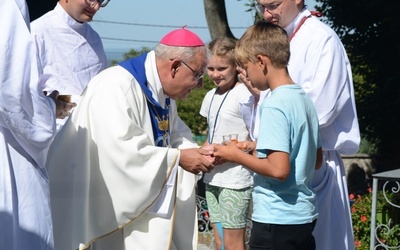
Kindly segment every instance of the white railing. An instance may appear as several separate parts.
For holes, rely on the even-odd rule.
[[[387,197],[387,194],[391,194],[400,195],[400,169],[388,171],[371,175],[373,176],[372,198],[371,221],[370,240],[370,250],[381,249],[400,249],[400,243],[395,246],[391,245],[386,241],[381,240],[381,234],[390,235],[391,231],[394,227],[396,223],[399,223],[399,218],[390,218],[394,216],[398,217],[400,210],[400,205]],[[378,189],[382,189],[384,200],[390,208],[391,213],[388,213],[389,218],[384,221],[377,221],[377,209],[378,193]]]

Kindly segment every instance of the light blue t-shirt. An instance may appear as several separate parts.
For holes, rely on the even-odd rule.
[[[319,146],[318,123],[318,117],[313,103],[299,85],[295,84],[291,84],[281,86],[273,90],[271,94],[262,104],[260,110],[260,121],[259,134],[256,147],[259,158],[265,158],[267,150],[275,150],[289,153],[291,167],[289,176],[285,181],[281,181],[256,174],[254,176],[253,203],[253,212],[252,219],[260,223],[281,224],[301,224],[310,223],[317,218],[318,214],[316,195],[311,186],[311,182],[313,177],[316,159],[316,151]]]

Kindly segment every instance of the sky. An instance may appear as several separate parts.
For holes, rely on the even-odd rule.
[[[145,0],[111,0],[108,5],[97,12],[90,24],[99,34],[102,39],[104,47],[107,53],[108,59],[117,59],[121,55],[121,51],[126,52],[133,48],[140,50],[143,46],[152,49],[164,35],[173,30],[182,27],[186,25],[188,29],[199,35],[205,43],[210,42],[211,38],[207,26],[203,2],[202,0],[156,0],[149,3]],[[253,18],[254,12],[247,12],[249,0],[225,0],[227,13],[228,23],[235,37],[239,38],[249,26],[253,25]],[[314,10],[315,0],[306,0],[310,10]]]

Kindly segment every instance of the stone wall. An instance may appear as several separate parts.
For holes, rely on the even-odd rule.
[[[350,171],[356,166],[361,168],[364,170],[366,174],[366,178],[370,177],[376,170],[376,162],[375,158],[377,158],[373,155],[365,154],[358,154],[354,155],[342,155],[342,158],[345,166],[346,172],[346,176],[348,176]]]
[[[349,194],[361,195],[367,192],[368,188],[371,187],[371,182],[372,180],[371,175],[376,172],[376,156],[372,155],[364,154],[358,154],[354,155],[342,155],[342,157],[345,167]]]

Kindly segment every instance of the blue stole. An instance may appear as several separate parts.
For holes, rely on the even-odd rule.
[[[152,97],[152,93],[147,86],[147,79],[145,73],[145,66],[144,66],[147,53],[145,53],[137,57],[129,59],[118,64],[124,68],[132,74],[137,81],[141,87],[146,97],[151,119],[152,126],[155,145],[161,147],[165,147],[170,145],[169,117],[169,112],[170,98],[167,98],[166,101],[165,109],[161,107],[159,103]]]

